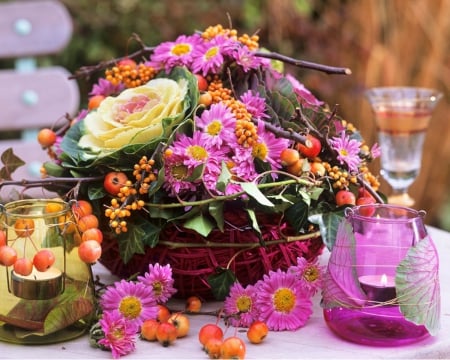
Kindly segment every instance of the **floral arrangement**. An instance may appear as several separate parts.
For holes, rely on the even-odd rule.
[[[168,249],[198,247],[197,242],[190,240],[181,245],[165,239],[168,229],[198,234],[201,246],[210,246],[209,240],[214,233],[226,233],[226,228],[250,230],[256,241],[243,246],[251,247],[266,247],[277,234],[275,244],[320,237],[321,242],[331,245],[345,206],[354,205],[357,198],[382,201],[376,191],[379,185],[377,178],[368,170],[368,163],[380,154],[378,146],[367,146],[355,127],[318,99],[296,79],[284,71],[286,64],[337,74],[348,74],[350,70],[295,60],[260,48],[257,35],[238,35],[237,31],[217,25],[191,35],[181,35],[174,41],[164,42],[154,47],[145,46],[139,37],[134,37],[142,46],[140,50],[132,54],[93,66],[81,68],[74,77],[89,77],[100,71],[105,72],[92,87],[88,107],[57,130],[40,140],[52,159],[43,165],[44,179],[35,183],[20,181],[27,186],[44,186],[69,198],[85,199],[91,203],[104,233],[113,240],[123,263],[130,263],[132,258],[164,243]],[[222,271],[220,279],[209,277],[218,298],[224,298],[236,279],[229,271]],[[245,220],[243,226],[230,220],[232,216]],[[320,248],[312,251],[311,258],[320,254]],[[103,241],[104,248],[112,242]],[[283,264],[284,270],[293,264]],[[275,269],[282,266],[268,264]]]
[[[90,328],[90,342],[93,347],[111,351],[113,358],[118,358],[134,351],[139,338],[151,341],[157,341],[166,346],[171,345],[161,338],[149,338],[145,331],[145,324],[154,321],[160,324],[168,321],[172,324],[183,311],[169,311],[168,301],[176,291],[170,265],[161,266],[159,263],[149,265],[148,270],[143,276],[138,276],[136,280],[122,280],[104,288],[99,297],[100,308],[99,321]],[[303,258],[298,258],[298,262],[284,271],[271,271],[255,284],[244,287],[238,282],[233,284],[228,295],[223,303],[223,307],[217,310],[216,316],[222,318],[226,327],[250,328],[253,323],[261,322],[273,331],[296,330],[304,326],[312,313],[312,304],[311,297],[321,288],[324,269],[317,261],[309,262]],[[162,318],[159,306],[168,311],[167,319]],[[203,349],[208,353],[209,358],[219,358],[208,352],[207,346]]]

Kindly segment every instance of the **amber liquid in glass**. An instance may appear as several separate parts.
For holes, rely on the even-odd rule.
[[[411,110],[381,111],[374,112],[378,131],[379,144],[381,148],[381,174],[395,190],[400,191],[409,187],[414,181],[418,175],[421,167],[422,151],[427,128],[431,117],[431,111],[419,109],[413,112]]]

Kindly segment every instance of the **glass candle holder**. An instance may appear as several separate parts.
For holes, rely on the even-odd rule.
[[[71,204],[58,200],[43,200],[32,199],[16,201],[0,206],[0,237],[4,243],[0,248],[0,341],[24,344],[43,344],[64,341],[82,335],[87,330],[94,313],[95,298],[91,267],[78,258],[78,249],[81,239],[71,209]]]
[[[435,334],[439,328],[440,314],[440,291],[438,269],[438,255],[432,240],[427,233],[423,220],[425,212],[395,205],[377,204],[356,206],[345,210],[345,217],[339,226],[335,243],[332,249],[326,272],[322,296],[322,303],[325,321],[330,329],[341,338],[357,343],[376,346],[399,346],[419,341]]]

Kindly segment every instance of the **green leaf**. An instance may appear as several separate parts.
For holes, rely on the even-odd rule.
[[[290,207],[285,211],[285,215],[288,221],[298,234],[305,226],[308,220],[308,214],[309,208],[308,204],[303,201],[299,201]]]
[[[332,250],[336,237],[339,224],[344,216],[344,211],[340,210],[339,212],[319,213],[314,214],[309,216],[308,220],[312,223],[318,225],[322,239],[325,244],[330,251]]]
[[[210,215],[213,217],[216,222],[218,229],[223,232],[224,230],[224,202],[222,201],[215,201],[211,203],[208,205]]]
[[[146,235],[144,230],[139,226],[130,224],[128,230],[126,237],[122,236],[118,236],[117,239],[119,247],[119,250],[121,257],[125,264],[128,263],[134,254],[145,254],[144,244],[142,240]]]
[[[7,180],[11,180],[11,174],[18,168],[26,164],[25,163],[25,162],[14,154],[12,148],[9,148],[3,152],[1,156],[1,160],[4,165],[5,166],[0,169],[0,179]]]
[[[245,192],[260,203],[262,205],[270,207],[273,207],[274,205],[259,189],[256,184],[252,183],[243,182],[239,182],[239,183]]]
[[[193,230],[197,232],[201,235],[205,237],[207,237],[214,227],[214,224],[202,214],[200,213],[199,215],[194,217],[187,220],[183,225],[185,228]]]
[[[224,192],[232,177],[232,175],[227,166],[225,162],[222,162],[221,171],[221,172],[216,185],[217,190]]]
[[[207,281],[211,288],[212,293],[216,300],[221,301],[225,300],[225,299],[229,294],[230,288],[236,280],[235,274],[229,269],[221,268],[216,269],[216,273],[212,274],[213,275],[208,276]]]
[[[246,210],[248,214],[251,221],[252,228],[259,234],[261,235],[262,233],[260,229],[256,214],[254,210],[253,209],[249,209],[247,208]],[[260,237],[261,239],[261,236]]]

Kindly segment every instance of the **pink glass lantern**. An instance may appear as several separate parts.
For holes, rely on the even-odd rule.
[[[324,283],[323,298],[324,318],[329,328],[340,337],[356,343],[378,346],[399,346],[419,341],[435,334],[439,327],[440,305],[440,291],[438,269],[438,255],[432,240],[427,233],[423,220],[425,212],[394,205],[378,204],[376,205],[364,205],[346,209],[345,218],[339,226],[335,243],[332,249]]]

